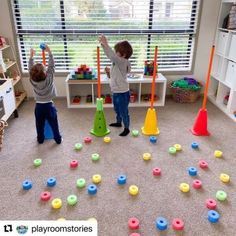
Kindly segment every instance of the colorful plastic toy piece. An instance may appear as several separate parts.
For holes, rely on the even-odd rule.
[[[88,144],[92,142],[92,138],[90,137],[85,137],[84,139],[84,143]]]
[[[133,233],[129,236],[140,236],[140,234],[138,233]]]
[[[128,225],[129,229],[134,230],[140,229],[139,228],[139,220],[137,218],[133,217],[128,220]]]
[[[40,47],[41,50],[45,50],[46,48],[46,44],[44,43],[40,43],[39,47]]]
[[[54,198],[56,199],[53,199],[52,203],[52,207],[55,209],[60,209],[62,206],[62,200],[58,198]]]
[[[73,169],[78,167],[78,161],[76,160],[72,160],[70,163],[70,168],[72,168]]]
[[[51,196],[51,193],[46,191],[47,192],[42,192],[40,196],[40,198],[42,201],[46,201],[50,200]]]
[[[92,184],[90,186],[89,184],[87,191],[88,189],[88,194],[93,195],[95,195],[97,193],[97,189],[96,185]]]
[[[104,142],[106,143],[110,143],[111,142],[111,138],[107,136],[105,137],[104,138]]]
[[[34,162],[33,162],[35,167],[37,167],[41,165],[42,163],[42,159],[35,159]]]
[[[181,219],[177,218],[175,219],[173,219],[172,224],[172,228],[175,230],[183,230],[184,228],[184,223]]]
[[[190,188],[188,184],[186,183],[181,183],[179,187],[179,188],[182,192],[186,193],[190,191]]]
[[[193,142],[191,145],[192,148],[194,149],[198,149],[199,148],[199,144],[197,142]]]
[[[124,175],[119,175],[117,181],[117,182],[119,185],[123,185],[126,184],[127,177]]]
[[[102,180],[101,175],[97,174],[95,175],[93,175],[92,180],[93,183],[95,184],[99,184],[101,181]]]
[[[222,173],[220,175],[220,180],[225,183],[231,182],[230,181],[230,176],[226,174]]]
[[[94,153],[93,155],[92,153],[91,159],[92,157],[92,161],[98,161],[100,159],[100,155],[98,153]]]
[[[214,156],[217,158],[221,158],[223,156],[223,152],[219,150],[217,150],[214,152]]]
[[[25,180],[22,185],[22,186],[24,190],[28,190],[31,189],[33,184],[32,183],[30,180]]]
[[[144,153],[143,156],[143,160],[147,161],[151,160],[151,154],[149,153]]]
[[[198,189],[202,188],[202,182],[201,181],[196,179],[196,180],[193,181],[192,186],[193,188]]]
[[[156,220],[156,228],[161,231],[166,230],[168,226],[168,222],[165,218],[161,217],[158,217]]]
[[[173,155],[176,154],[176,150],[177,151],[175,147],[170,147],[168,151],[169,153]]]
[[[215,200],[213,199],[207,199],[206,202],[206,206],[207,208],[212,210],[216,209],[217,204]]]
[[[76,151],[77,150],[78,151],[82,149],[83,145],[80,143],[76,143],[74,147]]]
[[[137,130],[132,130],[132,136],[134,137],[138,137],[139,135],[139,131]]]
[[[79,180],[78,178],[76,184],[78,188],[82,188],[85,187],[86,183],[86,180],[84,178],[80,178]]]
[[[199,164],[198,162],[200,168],[205,169],[209,168],[208,167],[208,163],[206,161],[202,160],[200,162],[199,160]]]
[[[139,192],[139,190],[137,186],[135,185],[131,185],[129,188],[129,194],[133,196],[136,196]]]
[[[71,205],[72,206],[76,204],[77,202],[77,196],[75,195],[70,195],[67,197],[67,201],[68,205]]]
[[[196,176],[197,174],[197,169],[194,167],[189,167],[188,170],[189,175],[192,176]]]
[[[152,170],[154,171],[152,171],[154,176],[160,176],[161,174],[161,169],[157,167]]]
[[[51,177],[49,178],[48,178],[47,182],[47,186],[50,187],[54,187],[56,184],[56,178],[52,177]]]
[[[222,201],[226,200],[227,198],[227,193],[223,191],[219,190],[218,192],[217,190],[216,196],[217,200]]]
[[[208,211],[208,218],[209,222],[213,223],[217,223],[219,220],[220,216],[218,212],[213,210],[209,210],[211,211]]]
[[[150,136],[149,141],[154,144],[157,142],[157,137],[155,136]]]
[[[181,151],[182,149],[182,148],[180,144],[175,144],[174,147],[176,150],[177,151]]]

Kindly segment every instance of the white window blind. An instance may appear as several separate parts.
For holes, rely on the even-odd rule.
[[[15,25],[21,57],[23,71],[27,71],[28,57],[29,51],[31,47],[36,48],[37,52],[36,60],[41,62],[41,56],[39,45],[42,42],[48,43],[53,52],[56,63],[56,71],[68,71],[81,64],[86,64],[92,67],[96,67],[96,48],[98,45],[98,35],[104,34],[108,37],[109,43],[112,48],[115,43],[121,40],[128,40],[134,48],[134,54],[130,60],[132,64],[132,71],[143,70],[145,60],[152,60],[156,44],[159,48],[158,62],[160,71],[187,71],[191,70],[193,54],[200,0],[12,0],[12,8],[15,21]],[[101,63],[102,67],[110,64],[101,50]]]

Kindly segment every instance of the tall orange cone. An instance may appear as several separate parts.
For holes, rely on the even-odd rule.
[[[151,103],[151,107],[148,109],[145,120],[144,125],[144,127],[142,127],[142,133],[145,135],[158,135],[160,132],[158,128],[158,124],[156,112],[155,108],[153,107],[155,91],[155,83],[156,75],[158,75],[157,70],[157,60],[158,48],[156,45],[155,49],[154,60],[154,67],[152,85]]]
[[[196,135],[197,136],[209,136],[210,134],[208,131],[207,127],[208,119],[208,115],[207,111],[206,106],[208,91],[209,83],[211,75],[211,71],[213,62],[213,59],[215,47],[213,44],[211,51],[210,60],[208,68],[208,71],[206,83],[204,93],[204,95],[202,107],[199,111],[196,118],[193,126],[191,130],[192,134]]]

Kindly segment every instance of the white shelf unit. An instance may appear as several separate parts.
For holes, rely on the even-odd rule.
[[[208,96],[210,101],[214,104],[227,115],[236,122],[236,30],[231,30],[223,28],[222,27],[224,20],[229,13],[231,8],[233,4],[236,4],[236,0],[222,0],[218,23],[218,28],[216,34],[215,45],[216,45],[214,58],[212,72],[212,76]],[[225,102],[226,95],[228,98],[228,102]]]
[[[97,88],[97,81],[89,80],[70,80],[70,75],[68,75],[66,81],[67,103],[67,108],[96,108]],[[137,94],[136,102],[132,103],[130,101],[129,107],[146,107],[150,106],[150,102],[145,102],[141,100],[142,95],[147,94],[151,94],[152,78],[143,78],[141,74],[139,79],[128,79],[129,85],[131,90]],[[158,77],[155,81],[155,93],[158,97],[157,101],[154,102],[154,106],[164,106],[165,102],[166,90],[166,79],[163,75],[159,73]],[[101,77],[101,93],[105,95],[107,94],[111,95],[111,89],[110,91],[109,81],[104,74]],[[80,104],[73,104],[73,98],[76,96],[81,96]],[[92,98],[92,102],[87,104],[86,100],[86,96],[91,94]],[[104,107],[113,107],[113,104],[104,104]]]

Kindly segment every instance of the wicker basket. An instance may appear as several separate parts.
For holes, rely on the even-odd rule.
[[[192,103],[196,101],[200,97],[200,93],[201,89],[194,91],[187,88],[183,88],[173,87],[171,82],[171,84],[170,89],[171,87],[172,96],[175,102],[182,103]]]

